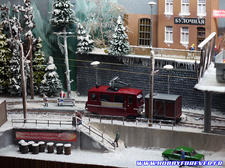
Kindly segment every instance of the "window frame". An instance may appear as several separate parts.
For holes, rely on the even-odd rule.
[[[183,45],[188,45],[189,43],[189,27],[185,26],[184,26],[180,28],[180,43]],[[188,37],[186,41],[183,41],[183,34],[185,34],[184,36],[186,39],[187,34],[188,36]],[[184,31],[183,28],[187,28],[188,31]]]
[[[139,20],[139,30],[138,45],[141,46],[150,46],[151,30],[151,19],[146,18],[142,18],[140,19]],[[146,23],[150,23],[148,24],[143,24],[143,22]],[[143,36],[143,37],[140,36],[144,35]],[[142,26],[142,30],[141,28]]]
[[[190,15],[190,0],[181,0],[181,11],[179,15],[183,16],[187,16]],[[183,5],[186,7],[184,8],[185,10],[184,12],[183,10]],[[182,2],[184,1],[189,1],[187,2]],[[187,12],[187,8],[188,6],[188,10]]]
[[[207,0],[203,0],[204,1],[205,1],[205,2],[201,3],[203,2],[200,2],[201,0],[198,0],[197,3],[197,16],[201,17],[206,16],[206,1]],[[200,5],[201,11],[205,11],[203,12],[205,13],[201,12],[200,14],[199,7]]]
[[[165,26],[165,39],[164,43],[173,43],[173,26]],[[166,28],[168,28],[171,27],[172,29],[172,31],[171,31]],[[167,38],[167,33],[169,33],[169,38],[168,40]],[[171,35],[170,34],[172,34],[172,39],[170,39]]]
[[[173,15],[173,0],[165,0],[165,12],[164,13],[165,15]],[[172,1],[172,2],[168,2],[168,1]],[[166,10],[169,9],[169,11]],[[168,6],[168,8],[167,7]],[[172,7],[172,9],[171,8]],[[171,11],[172,10],[172,11]]]

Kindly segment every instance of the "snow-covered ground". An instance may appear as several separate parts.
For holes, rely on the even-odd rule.
[[[119,149],[105,153],[98,153],[89,151],[73,150],[71,155],[61,155],[53,154],[41,153],[37,155],[29,154],[21,154],[18,150],[18,146],[14,145],[10,145],[10,146],[0,149],[0,156],[11,156],[18,157],[35,159],[48,160],[54,161],[55,160],[63,162],[84,163],[91,164],[108,165],[122,167],[130,167],[128,168],[136,167],[136,161],[161,161],[163,160],[161,156],[162,152],[166,149],[158,148],[159,149],[153,148],[140,148],[132,147]],[[45,113],[31,112],[27,114],[27,119],[48,120],[62,120],[60,121],[72,120],[73,114],[69,113]],[[220,151],[216,153],[209,151],[196,151],[200,153],[205,154],[205,160],[221,160],[225,163],[225,151]],[[202,132],[202,129],[191,128],[178,126],[172,127],[172,125],[160,125],[155,123],[153,126],[154,128],[163,129],[170,129],[194,132]],[[11,119],[23,119],[23,113],[11,112],[8,115],[8,120],[0,129],[0,133],[8,129],[12,128]],[[148,124],[145,122],[125,122],[124,126],[129,126],[148,127]],[[34,127],[38,128],[47,127],[46,125],[37,125],[37,126],[33,123],[26,124],[20,123],[13,126],[20,127]],[[202,120],[192,118],[183,114],[182,117],[185,121],[187,119],[188,122],[199,123],[204,121]],[[36,108],[40,108],[44,104],[40,103],[29,102],[27,107]],[[59,128],[68,129],[75,129],[71,125],[69,126],[62,125],[61,128],[59,125],[55,125],[54,128],[61,129]],[[88,99],[85,97],[78,97],[73,93],[76,100],[83,102]],[[76,106],[77,108],[84,109],[84,103],[77,103]],[[83,117],[83,122],[88,123],[90,119],[87,117]],[[114,120],[113,123],[116,124],[123,124],[123,122],[118,120]],[[220,113],[216,113],[212,112],[212,115],[225,116]],[[103,123],[111,123],[111,120],[102,120]],[[90,120],[94,122],[99,122],[99,119],[95,118]],[[195,112],[203,114],[204,112],[200,110],[193,111]],[[12,98],[10,99],[6,99],[13,102],[16,99]],[[39,96],[36,100],[43,100]],[[213,123],[213,120],[211,124],[219,124],[217,123]],[[220,124],[225,125],[222,121]],[[178,167],[176,166],[167,166],[170,167]],[[18,106],[19,105],[15,105],[14,108]],[[187,111],[187,109],[184,110]]]
[[[62,162],[77,163],[89,164],[104,165],[121,167],[125,167],[134,168],[139,166],[136,166],[136,161],[161,161],[163,160],[162,156],[162,152],[166,149],[158,148],[160,149],[152,148],[140,148],[132,147],[126,148],[122,151],[118,151],[103,153],[88,151],[84,151],[77,149],[75,151],[75,149],[71,151],[71,155],[59,155],[55,153],[53,154],[44,153],[40,153],[36,155],[30,153],[28,154],[21,154],[18,149],[18,146],[14,145],[11,145],[0,150],[0,155],[3,156],[12,156],[20,158],[27,158],[41,160],[58,161]],[[225,163],[225,157],[222,158],[216,155],[214,156],[213,152],[207,151],[196,151],[205,155],[205,160],[223,160]],[[168,166],[168,168],[173,168],[179,166]],[[184,166],[187,167],[189,166]]]

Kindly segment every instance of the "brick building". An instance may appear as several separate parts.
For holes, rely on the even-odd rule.
[[[193,44],[197,45],[213,32],[216,32],[218,35],[218,19],[212,16],[214,9],[219,9],[220,1],[218,0],[159,0],[154,2],[158,3],[153,8],[153,47],[163,48],[186,49]],[[133,31],[133,33],[128,33],[130,45],[143,46],[149,46],[150,34],[150,26],[151,14],[150,16],[151,9],[148,5],[146,0],[146,6],[148,6],[148,10],[145,7],[146,13],[137,9],[125,5],[127,4],[123,4],[125,8],[129,8],[132,9],[128,12],[132,12],[128,16],[129,20],[128,25]],[[138,4],[136,8],[141,8]],[[217,44],[217,38],[216,41]]]

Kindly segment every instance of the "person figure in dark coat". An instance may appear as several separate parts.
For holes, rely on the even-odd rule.
[[[118,128],[116,134],[116,135],[114,143],[116,143],[116,144],[118,148],[118,141],[120,136]]]

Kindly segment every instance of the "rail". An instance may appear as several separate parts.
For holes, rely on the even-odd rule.
[[[87,116],[90,123],[92,117],[93,118],[99,118],[100,123],[101,123],[103,119],[110,120],[112,125],[114,122],[114,120],[118,121],[122,121],[123,125],[125,125],[125,122],[135,122],[135,125],[138,125],[139,122],[144,122],[148,124],[149,125],[151,123],[158,123],[160,127],[160,128],[165,125],[167,126],[171,126],[173,130],[174,125],[175,127],[176,121],[172,120],[157,119],[143,118],[136,118],[130,119],[120,116],[115,116],[101,115],[89,114],[85,114],[86,118]]]
[[[192,52],[190,52],[190,50],[179,49],[163,48],[159,48],[153,47],[153,52],[154,50],[155,57],[169,58],[178,59],[183,59],[194,60],[199,61],[201,56],[201,51],[195,50]],[[146,46],[132,46],[131,44],[130,49],[131,47],[130,54],[131,55],[135,55],[150,56],[150,47]]]
[[[198,45],[198,47],[201,51],[200,68],[200,69],[201,70],[197,71],[197,75],[198,81],[199,82],[202,77],[203,77],[204,73],[208,68],[209,64],[210,65],[214,58],[215,52],[215,43],[216,33],[214,32],[212,32],[207,38]]]
[[[93,133],[102,139],[102,142],[104,142],[104,140],[108,143],[115,149],[115,147],[114,142],[108,139],[104,138],[104,134],[98,130],[88,124],[87,124],[80,118],[76,116],[75,115],[76,121],[77,124],[77,120],[82,120],[82,126],[88,130],[89,132],[89,134],[90,136],[91,132]]]
[[[71,125],[72,127],[72,120],[42,120],[38,119],[40,120],[34,119],[11,119],[12,123],[12,128],[14,125],[14,123],[18,123],[29,124],[29,123],[34,124],[37,126],[39,124],[44,124],[48,126],[49,127],[51,125],[59,125],[61,127],[63,125]]]

